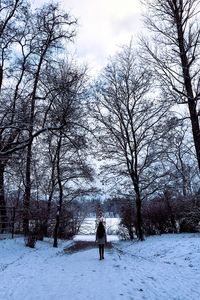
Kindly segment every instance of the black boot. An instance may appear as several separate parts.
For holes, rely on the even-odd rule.
[[[101,251],[101,245],[99,245],[99,256],[100,256],[99,260],[103,259],[102,258]]]
[[[102,259],[104,259],[104,245],[102,245]]]

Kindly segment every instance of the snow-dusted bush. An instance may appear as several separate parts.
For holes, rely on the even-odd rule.
[[[197,208],[192,211],[187,213],[185,217],[180,220],[179,225],[179,231],[182,232],[200,232],[200,209],[199,207],[195,207]]]

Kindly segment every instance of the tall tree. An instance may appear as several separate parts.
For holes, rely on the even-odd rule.
[[[200,97],[200,31],[199,22],[200,4],[199,0],[141,0],[147,7],[148,13],[146,17],[146,23],[152,34],[152,39],[149,43],[147,38],[143,39],[143,51],[145,48],[146,55],[145,59],[153,64],[154,70],[165,89],[168,99],[172,99],[179,104],[185,103],[188,107],[192,130],[193,137],[199,169],[200,169],[200,129],[198,117],[199,113],[198,108],[198,101]],[[151,43],[153,41],[153,47]]]
[[[137,58],[138,54],[134,52],[132,45],[123,48],[121,52],[114,57],[105,69],[100,81],[96,84],[96,92],[93,110],[94,117],[97,122],[96,130],[99,134],[98,138],[102,146],[102,153],[103,159],[107,159],[105,168],[110,170],[110,172],[128,177],[135,195],[137,216],[137,231],[139,239],[143,241],[142,219],[141,206],[144,195],[146,196],[147,189],[154,179],[153,176],[149,176],[149,169],[158,159],[156,151],[156,143],[163,134],[162,129],[164,122],[164,117],[167,111],[167,106],[162,103],[151,95],[152,79],[152,75],[144,65],[141,65]]]
[[[161,160],[161,168],[166,176],[162,180],[160,183],[160,187],[164,189],[171,188],[177,193],[181,194],[185,197],[194,193],[198,190],[199,173],[197,164],[194,164],[195,157],[194,153],[196,152],[193,146],[192,136],[188,136],[188,126],[184,126],[182,122],[178,125],[171,129],[166,137],[165,142],[164,148],[164,152],[163,156]]]
[[[4,174],[6,165],[10,156],[1,154],[3,150],[3,153],[9,149],[9,145],[14,144],[18,135],[18,131],[15,125],[13,125],[13,115],[12,110],[15,106],[16,101],[16,97],[14,95],[13,99],[12,106],[10,100],[10,91],[8,94],[5,86],[7,81],[10,90],[9,77],[9,61],[11,57],[11,50],[15,42],[15,39],[18,34],[17,25],[17,20],[23,9],[24,11],[23,1],[19,0],[15,0],[11,1],[7,0],[2,0],[0,3],[0,217],[2,224],[2,231],[4,230],[6,219],[6,207],[4,195]],[[16,95],[16,88],[15,93]]]
[[[28,204],[30,200],[30,194],[31,182],[30,177],[32,144],[35,137],[48,129],[45,122],[38,122],[40,116],[45,118],[49,110],[49,105],[48,96],[50,91],[45,90],[43,80],[45,71],[55,67],[55,62],[60,59],[59,56],[66,45],[66,41],[72,41],[75,35],[76,20],[67,13],[61,11],[58,5],[48,4],[33,12],[26,0],[4,0],[0,2],[1,16],[0,38],[1,40],[0,52],[0,89],[1,95],[0,102],[1,106],[0,115],[0,166],[1,204],[5,207],[3,188],[5,166],[8,160],[14,152],[27,147],[26,164],[26,184],[24,200],[24,207],[28,212]],[[47,111],[41,116],[41,107]],[[24,223],[24,227],[27,227],[28,222],[25,217]],[[55,124],[54,129],[58,131],[59,127]]]
[[[42,78],[44,70],[48,68],[52,62],[56,60],[54,52],[63,46],[62,44],[64,40],[71,40],[74,36],[74,28],[75,20],[72,20],[68,14],[60,12],[58,6],[51,4],[49,4],[37,11],[30,21],[30,25],[34,19],[36,25],[32,24],[34,29],[31,35],[31,42],[30,46],[35,50],[32,53],[31,61],[33,66],[31,69],[32,74],[32,86],[30,89],[30,101],[28,138],[30,141],[27,147],[26,168],[26,181],[24,201],[24,232],[28,231],[28,214],[31,192],[31,173],[32,139],[34,128],[37,128],[37,124],[35,121],[35,115],[38,108],[37,105],[37,99],[41,97],[43,101],[47,100],[47,95],[43,93],[43,85]],[[52,55],[54,55],[54,59],[53,59]]]
[[[49,188],[46,194],[48,197],[48,206],[46,220],[46,225],[50,214],[52,201],[57,202],[58,206],[57,225],[55,229],[55,238],[59,228],[59,215],[62,211],[63,203],[71,197],[70,201],[75,197],[86,191],[81,186],[81,182],[92,178],[90,167],[86,164],[86,153],[87,145],[85,135],[85,124],[86,120],[84,110],[85,95],[86,73],[85,67],[79,67],[73,62],[67,62],[61,61],[56,67],[43,77],[47,91],[51,91],[48,98],[49,104],[49,110],[41,120],[50,128],[54,128],[58,125],[59,131],[51,130],[40,136],[40,142],[37,148],[39,151],[42,143],[42,153],[45,153],[44,157],[46,169],[44,175]]]

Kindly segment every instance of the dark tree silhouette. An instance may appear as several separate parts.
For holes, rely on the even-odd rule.
[[[199,19],[200,5],[199,0],[141,0],[147,6],[148,12],[146,19],[146,23],[152,34],[150,43],[147,38],[142,39],[143,49],[146,54],[145,60],[153,64],[154,70],[160,81],[163,88],[164,86],[169,101],[171,99],[179,104],[187,104],[190,118],[193,137],[199,169],[200,169],[200,129],[198,117],[199,116],[198,101],[200,98],[200,74],[199,70],[200,56],[200,34]]]

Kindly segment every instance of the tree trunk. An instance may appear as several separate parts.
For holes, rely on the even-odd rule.
[[[25,187],[25,191],[23,207],[23,229],[25,236],[29,231],[29,217],[30,211],[29,213],[30,207],[31,188],[31,167],[32,149],[32,144],[33,143],[29,144],[27,150],[26,166],[26,170]]]
[[[141,200],[139,195],[136,195],[136,205],[137,221],[137,229],[138,239],[142,241],[144,240],[144,236],[142,226],[142,220],[141,205]]]
[[[144,240],[144,236],[142,226],[142,218],[141,205],[142,207],[141,203],[141,199],[140,194],[139,185],[138,181],[134,178],[133,180],[135,195],[136,193],[136,207],[137,223],[137,233],[138,239],[142,241]]]
[[[196,100],[195,100],[192,86],[192,82],[190,74],[190,66],[187,55],[187,50],[185,49],[184,36],[182,21],[180,18],[177,9],[176,19],[177,25],[178,43],[180,55],[182,70],[183,77],[184,81],[184,85],[186,92],[189,111],[192,128],[192,131],[194,142],[197,158],[199,170],[200,170],[200,130],[198,116],[196,106]]]
[[[30,118],[29,122],[30,122],[29,126],[30,126],[29,130],[29,134],[30,142],[27,148],[26,170],[25,188],[24,203],[24,211],[23,226],[24,234],[28,233],[29,229],[29,211],[30,207],[31,187],[31,171],[32,151],[32,140],[31,142],[33,132],[34,122],[35,105],[36,97],[37,86],[39,81],[39,77],[43,59],[47,50],[47,46],[46,45],[45,49],[41,55],[38,65],[37,72],[36,70],[35,78],[32,95],[31,102]]]
[[[0,161],[0,226],[0,232],[3,233],[6,227],[6,220],[7,222],[6,213],[6,205],[4,191],[4,176],[5,166],[3,161]]]
[[[62,133],[60,133],[60,137],[58,141],[57,150],[57,165],[56,163],[57,169],[57,177],[59,189],[59,204],[56,219],[56,223],[54,231],[54,242],[53,247],[57,247],[57,240],[59,227],[60,219],[60,215],[63,199],[63,189],[61,177],[60,166],[60,153],[62,141]]]
[[[50,214],[51,209],[51,205],[53,194],[53,190],[52,190],[49,196],[48,202],[47,205],[47,212],[45,217],[44,226],[44,236],[47,236],[48,230],[48,222]]]
[[[164,196],[165,196],[165,200],[167,205],[168,210],[170,214],[170,219],[171,225],[174,230],[175,234],[177,231],[176,221],[175,217],[171,203],[170,204],[171,198],[171,193],[169,191],[165,191]]]
[[[196,104],[194,100],[194,99],[189,100],[190,98],[188,95],[188,104],[190,115],[191,122],[192,126],[192,130],[194,142],[197,158],[199,170],[200,170],[200,130],[199,126],[198,115],[196,109]]]
[[[0,66],[0,92],[1,90],[3,78],[3,69],[1,63]]]
[[[57,243],[58,237],[58,232],[60,220],[60,209],[59,207],[57,212],[56,219],[56,224],[54,230],[54,240],[53,247],[57,247],[58,245],[58,241]]]

